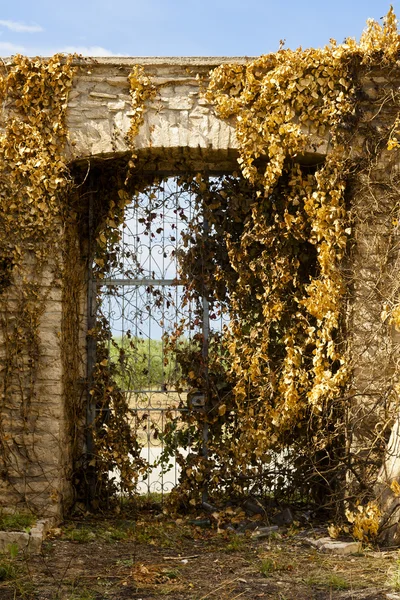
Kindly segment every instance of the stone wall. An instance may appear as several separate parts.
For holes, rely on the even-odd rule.
[[[82,59],[75,61],[78,68],[68,106],[67,121],[69,136],[66,151],[71,167],[79,168],[83,181],[93,168],[103,164],[111,165],[131,154],[127,137],[132,115],[128,76],[134,64],[142,64],[158,90],[154,98],[148,102],[144,114],[144,121],[135,142],[140,169],[153,173],[177,173],[181,167],[212,172],[229,172],[237,169],[237,145],[233,124],[220,121],[202,95],[209,71],[223,62],[246,62],[246,58],[136,59],[110,59]],[[28,432],[33,445],[32,454],[36,461],[27,461],[18,437],[26,434],[21,428],[21,417],[13,412],[13,396],[6,398],[1,432],[15,449],[9,465],[13,474],[12,481],[3,477],[0,487],[0,510],[13,510],[19,507],[27,506],[44,515],[60,517],[73,500],[72,457],[84,449],[83,422],[85,399],[87,313],[86,308],[86,252],[82,239],[82,231],[77,230],[69,241],[61,231],[58,264],[63,265],[60,271],[49,269],[48,278],[41,284],[49,291],[41,320],[40,378],[31,411],[36,418],[32,432]],[[356,230],[351,270],[357,270],[361,276],[354,285],[348,322],[349,336],[358,357],[354,365],[354,397],[368,398],[375,373],[383,374],[381,359],[387,361],[388,352],[392,355],[390,336],[381,333],[380,285],[389,271],[375,269],[379,254],[385,252],[391,207],[382,206],[384,215],[377,228],[373,229],[378,214],[372,209]],[[311,137],[309,154],[319,159],[329,151],[329,135],[323,139]],[[355,210],[363,213],[362,181],[355,186]],[[377,83],[370,75],[364,83],[372,104]],[[393,364],[385,365],[384,378],[390,378]],[[355,152],[363,152],[363,139],[359,139],[355,146]],[[74,264],[76,277],[64,268],[66,264]],[[365,350],[365,339],[371,339],[369,349]],[[360,434],[360,445],[368,443]],[[362,403],[357,402],[355,415]]]
[[[40,323],[39,350],[35,350],[34,342],[27,340],[22,347],[28,349],[25,358],[11,351],[12,363],[1,368],[1,411],[0,420],[3,451],[1,460],[0,499],[0,510],[8,512],[28,509],[47,517],[59,517],[64,507],[70,505],[72,497],[69,419],[66,410],[62,353],[61,347],[63,314],[65,306],[59,268],[61,264],[57,260],[48,265],[41,280],[41,291],[46,297],[37,316]],[[20,310],[19,299],[12,288],[4,293],[0,316],[1,324],[1,346],[12,345]],[[26,356],[36,355],[37,367],[32,371]],[[24,274],[28,278],[33,272],[27,267]],[[32,374],[37,379],[33,388]],[[27,265],[32,261],[27,257]]]
[[[87,329],[87,245],[78,226],[69,240],[61,230],[58,253],[41,284],[46,298],[40,318],[40,352],[38,381],[29,411],[32,416],[28,424],[23,423],[21,412],[25,395],[18,388],[8,389],[2,411],[1,430],[8,447],[6,464],[2,466],[2,477],[0,483],[0,511],[13,511],[27,508],[44,516],[60,518],[73,501],[73,468],[85,452],[86,369]],[[140,168],[150,172],[179,171],[180,167],[196,169],[203,168],[217,172],[229,172],[237,168],[237,152],[233,125],[220,122],[202,97],[201,88],[210,69],[218,65],[224,59],[87,59],[76,61],[77,70],[69,100],[67,115],[68,137],[66,152],[72,170],[81,174],[79,185],[90,176],[93,167],[130,157],[131,150],[126,138],[132,118],[128,76],[135,64],[142,63],[157,88],[157,95],[146,108],[143,123],[136,141]],[[13,320],[13,305],[11,301],[2,317]],[[83,202],[87,202],[86,187],[81,187]],[[73,265],[72,273],[68,266]]]
[[[390,512],[391,503],[397,507],[398,499],[387,484],[400,477],[400,418],[398,412],[400,335],[391,321],[392,310],[399,304],[400,230],[398,225],[399,207],[400,155],[397,150],[388,151],[381,139],[382,132],[392,129],[396,115],[396,105],[393,101],[399,86],[398,74],[375,69],[362,75],[363,98],[360,109],[360,120],[352,144],[353,157],[360,165],[349,188],[349,205],[352,233],[346,275],[348,279],[348,320],[346,326],[350,379],[348,390],[349,422],[349,443],[353,452],[351,469],[348,474],[350,494],[358,478],[375,486],[375,496],[384,512]],[[394,521],[398,527],[399,513],[396,508],[381,539],[382,543]],[[390,542],[400,542],[400,530]],[[372,447],[379,448],[381,453],[371,451]],[[373,158],[370,162],[365,161],[366,157]]]

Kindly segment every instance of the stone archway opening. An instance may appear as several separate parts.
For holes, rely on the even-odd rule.
[[[185,425],[176,417],[192,410],[202,410],[205,390],[188,398],[188,390],[178,381],[182,368],[171,345],[190,348],[194,343],[201,352],[193,352],[192,360],[202,359],[206,363],[208,339],[211,329],[222,330],[221,311],[215,304],[211,309],[208,297],[197,298],[196,308],[183,287],[189,283],[179,281],[179,255],[190,243],[186,227],[191,227],[203,221],[200,203],[183,183],[200,168],[203,178],[216,182],[236,166],[236,152],[210,152],[206,161],[203,153],[191,153],[177,148],[167,163],[168,153],[139,153],[139,166],[127,187],[131,200],[123,211],[117,246],[111,244],[105,253],[110,260],[110,269],[97,269],[98,233],[101,229],[110,203],[117,202],[129,168],[129,155],[75,165],[75,179],[78,185],[81,211],[81,243],[87,263],[87,282],[85,287],[88,297],[85,319],[80,323],[82,340],[85,326],[90,334],[81,350],[87,373],[86,408],[82,407],[82,419],[86,422],[77,455],[74,469],[80,482],[80,494],[91,500],[121,483],[121,469],[111,459],[99,483],[96,471],[101,462],[96,454],[96,443],[109,428],[110,411],[119,410],[110,406],[113,402],[112,395],[104,403],[93,393],[96,389],[95,374],[100,362],[113,370],[113,385],[117,384],[125,399],[122,404],[128,412],[125,424],[129,426],[131,443],[125,446],[126,460],[137,464],[133,481],[139,491],[164,493],[176,484],[180,469],[176,457],[168,455],[175,445],[184,456],[192,451],[188,421],[186,417],[186,434],[181,433]],[[207,431],[203,426],[202,443],[194,452],[206,453]],[[174,422],[175,440],[169,435],[165,437],[168,421]],[[98,333],[100,324],[104,327],[99,338],[91,334]]]
[[[184,261],[190,247],[190,235],[207,226],[198,200],[191,198],[186,183],[188,174],[200,173],[204,180],[218,182],[228,175],[226,169],[237,179],[236,154],[233,150],[228,161],[226,153],[210,152],[208,159],[184,149],[175,149],[170,160],[166,151],[139,153],[137,170],[125,190],[130,199],[122,214],[118,245],[107,250],[111,260],[111,269],[96,271],[96,247],[103,219],[107,217],[107,206],[117,201],[129,169],[129,155],[93,161],[89,169],[84,162],[77,166],[76,181],[85,181],[80,191],[86,216],[85,241],[88,249],[87,282],[88,300],[86,322],[89,334],[84,348],[87,372],[86,436],[83,436],[79,464],[82,500],[91,502],[102,495],[108,497],[111,490],[116,488],[119,494],[127,493],[126,484],[121,482],[123,470],[132,483],[131,491],[168,493],[178,481],[181,468],[193,471],[199,457],[207,460],[218,470],[218,453],[207,423],[208,414],[224,406],[221,393],[214,393],[207,408],[207,386],[196,374],[200,363],[204,374],[207,369],[208,338],[213,328],[217,338],[223,327],[216,321],[220,316],[213,301],[211,289],[193,296],[198,302],[194,308],[185,294],[178,257]],[[284,455],[276,455],[259,461],[247,478],[250,485],[264,493],[278,481],[285,482],[288,474]],[[127,433],[120,454],[113,458],[110,444],[100,461],[95,445],[110,436],[110,417],[113,424]],[[304,174],[312,172],[322,157],[307,156],[303,162]],[[225,394],[230,395],[223,374],[219,373],[220,381],[212,382]],[[105,387],[119,387],[116,398],[111,394],[99,399]],[[224,425],[218,435],[232,436],[235,425],[229,424],[230,430]],[[92,334],[100,322],[105,326],[98,340]],[[191,361],[177,361],[177,354],[182,360],[182,349],[186,349]],[[102,371],[102,384],[96,388],[96,369]],[[114,419],[119,410],[126,411],[126,420]],[[181,383],[182,364],[186,370],[186,384]],[[197,248],[197,268],[203,257]],[[99,481],[96,471],[101,464],[102,476]],[[207,496],[207,485],[202,488],[203,501]],[[196,340],[196,352],[192,351],[192,338]],[[186,249],[182,253],[182,243],[186,240]],[[305,263],[304,269],[308,272],[311,266]],[[187,382],[191,372],[193,381]]]

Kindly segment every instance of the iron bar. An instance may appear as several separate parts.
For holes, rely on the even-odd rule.
[[[95,449],[94,444],[94,430],[96,419],[96,407],[91,392],[93,385],[93,373],[96,362],[96,338],[91,332],[96,327],[97,307],[97,288],[93,276],[93,261],[94,257],[93,238],[93,196],[94,192],[89,193],[88,218],[89,240],[88,276],[87,311],[87,326],[88,330],[87,341],[87,390],[86,413],[86,459],[85,463],[86,477],[86,501],[88,508],[95,497],[96,479],[96,473],[93,461]]]
[[[133,286],[131,287],[140,286],[158,286],[169,287],[183,285],[180,281],[176,279],[162,279],[140,278],[118,278],[112,279],[108,278],[103,280],[98,280],[95,282],[98,287],[112,287],[117,286],[115,287]]]
[[[203,293],[202,302],[203,306],[202,327],[203,340],[202,349],[202,353],[205,385],[206,405],[207,407],[207,400],[209,396],[209,384],[208,361],[209,346],[210,324],[209,303],[203,279]],[[207,413],[205,410],[202,437],[202,455],[206,461],[208,458],[209,427],[207,420]],[[209,225],[205,216],[203,219],[203,233],[206,243],[207,236],[209,232]],[[202,493],[202,502],[208,502],[208,496],[207,481],[205,481]]]

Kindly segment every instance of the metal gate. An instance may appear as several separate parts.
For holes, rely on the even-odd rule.
[[[177,177],[171,177],[149,187],[132,198],[132,202],[126,209],[116,267],[107,274],[107,278],[96,282],[92,269],[89,275],[89,329],[94,326],[99,313],[108,320],[110,333],[109,348],[110,360],[120,361],[119,385],[129,402],[129,407],[141,423],[137,433],[142,449],[142,456],[149,465],[147,471],[138,483],[138,493],[168,492],[176,485],[179,475],[179,465],[173,456],[165,463],[163,431],[167,420],[192,409],[185,390],[179,385],[180,367],[176,359],[177,345],[190,347],[192,337],[201,334],[203,359],[206,364],[210,326],[208,301],[202,297],[201,315],[186,294],[179,274],[179,254],[191,244],[187,232],[188,224],[201,217],[199,203],[188,191],[180,186]],[[95,360],[95,341],[89,341],[88,354],[89,381]],[[89,425],[96,422],[95,408],[89,401],[87,418]],[[207,454],[207,427],[204,425],[202,453]],[[179,450],[181,454],[190,451],[190,440],[186,440],[187,447]],[[124,361],[115,352],[116,345],[123,351]],[[88,438],[87,449],[90,456],[92,440]],[[201,224],[207,231],[207,222]],[[194,401],[202,402],[198,396]]]

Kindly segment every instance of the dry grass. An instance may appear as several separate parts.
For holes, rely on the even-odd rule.
[[[395,551],[386,553],[366,552],[362,555],[340,556],[325,554],[307,545],[300,539],[281,532],[265,542],[225,531],[219,535],[215,529],[192,526],[189,518],[181,518],[174,522],[159,514],[152,512],[146,514],[105,521],[104,517],[91,521],[87,519],[76,521],[58,531],[57,536],[46,544],[42,556],[28,558],[22,563],[17,561],[14,570],[0,585],[0,597],[9,600],[20,597],[64,600],[89,599],[129,600],[136,597],[148,600],[169,597],[175,600],[254,600],[260,598],[267,600],[383,600],[388,592],[397,590],[399,563],[399,554]],[[84,528],[88,535],[78,540],[70,533]],[[20,588],[23,582],[25,595],[21,596]]]
[[[388,575],[389,567],[393,565],[393,553],[383,554],[379,557],[368,552],[362,555],[346,556],[329,555],[297,543],[289,546],[287,540],[283,544],[278,541],[259,551],[260,568],[268,571],[269,577],[286,582],[295,582],[299,585],[337,589],[359,590],[367,588],[384,589],[388,587]]]

